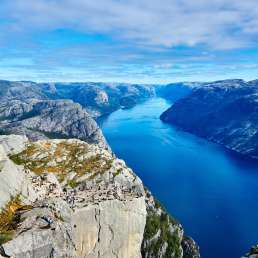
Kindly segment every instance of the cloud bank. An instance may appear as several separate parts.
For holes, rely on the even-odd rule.
[[[69,28],[88,33],[105,33],[112,34],[113,36],[135,41],[139,44],[148,45],[157,45],[167,47],[182,45],[193,46],[199,44],[205,44],[211,47],[224,49],[249,46],[257,42],[254,38],[258,33],[258,5],[256,0],[216,0],[212,1],[202,0],[188,1],[190,0],[129,0],[125,1],[117,0],[104,0],[100,1],[84,0],[15,0],[9,1],[3,0],[1,15],[9,21],[4,25],[13,31],[23,31],[44,30],[64,28]]]
[[[249,67],[257,70],[256,61],[252,58],[257,58],[258,20],[258,7],[257,0],[196,0],[192,1],[186,0],[96,0],[2,0],[0,12],[0,47],[2,51],[0,55],[0,66],[8,65],[15,71],[24,64],[23,68],[44,71],[54,67],[65,70],[68,66],[94,72],[106,71],[107,68],[121,71],[122,66],[130,75],[132,67],[143,71],[143,75],[149,75],[154,72],[147,72],[152,67],[163,74],[176,74],[181,66],[180,74],[193,74],[198,72],[216,68],[221,71],[226,67]],[[189,70],[189,63],[196,68],[196,70]],[[15,61],[3,61],[10,58]],[[123,70],[122,74],[127,72]]]

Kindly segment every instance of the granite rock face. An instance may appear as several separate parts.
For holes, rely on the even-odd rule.
[[[20,151],[25,147],[25,143],[27,139],[24,137],[17,136],[13,136],[10,141],[6,141],[7,138],[1,138],[0,141],[0,197],[0,207],[2,207],[10,200],[12,196],[15,196],[20,193],[23,185],[24,176],[19,167],[15,166],[10,160],[7,155],[13,149]]]
[[[249,157],[258,159],[258,81],[247,82],[240,80],[227,80],[225,81],[219,81],[212,83],[205,84],[200,88],[195,90],[184,98],[179,100],[170,108],[161,115],[161,119],[165,122],[170,123],[184,130],[225,146],[227,148]]]
[[[0,116],[2,117],[2,121],[0,121],[0,128],[3,133],[12,133],[26,135],[31,139],[36,140],[50,138],[77,138],[90,143],[97,143],[104,147],[108,147],[101,131],[95,121],[91,117],[80,105],[68,100],[37,100],[33,99],[28,103],[17,100],[10,101],[2,103],[0,109]]]
[[[11,135],[7,136],[0,136],[0,161],[2,165],[0,185],[0,190],[7,193],[0,196],[0,257],[33,258],[101,258],[174,257],[182,258],[184,254],[183,241],[183,230],[180,224],[171,218],[144,187],[140,179],[125,165],[124,161],[117,159],[113,154],[97,145],[73,139],[44,140],[33,142],[22,136]]]
[[[20,205],[12,219],[9,223],[13,233],[13,239],[3,244],[1,249],[3,254],[13,257],[43,257],[129,257],[136,258],[141,256],[140,249],[145,226],[146,214],[144,191],[141,181],[125,165],[123,161],[117,159],[108,151],[96,145],[91,145],[78,140],[44,140],[30,143],[25,137],[9,135],[1,137],[2,146],[2,160],[6,159],[12,166],[5,165],[0,176],[11,179],[0,182],[0,190],[6,192],[9,186],[11,192],[7,197],[3,195],[0,196],[2,212],[7,210],[14,196],[19,196]],[[20,143],[17,150],[12,143],[18,139]],[[8,175],[5,171],[20,176],[14,180],[12,175]],[[30,187],[30,191],[24,191],[25,185]],[[0,222],[0,231],[4,229]],[[11,230],[6,224],[6,231]],[[10,183],[5,188],[6,182]]]
[[[72,217],[72,225],[76,225],[76,227],[73,231],[73,235],[76,245],[76,253],[77,257],[107,257],[136,258],[141,257],[140,250],[140,245],[143,239],[143,235],[145,224],[146,214],[144,198],[135,198],[130,201],[122,202],[118,200],[109,200],[105,202],[101,202],[98,207],[89,206],[76,211],[75,212]]]

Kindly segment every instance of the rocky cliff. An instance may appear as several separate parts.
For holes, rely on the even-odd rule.
[[[258,258],[258,245],[254,246],[253,246],[247,254],[242,257],[243,258]]]
[[[198,88],[202,86],[202,83],[194,82],[180,82],[178,83],[173,83],[165,85],[161,85],[156,87],[156,92],[157,96],[164,98],[171,102],[174,102],[184,97],[192,92],[192,90]]]
[[[247,82],[240,80],[227,80],[225,81],[219,81],[202,85],[202,87],[194,90],[184,98],[180,99],[170,108],[161,115],[161,119],[166,122],[170,123],[182,129],[220,144],[232,150],[252,158],[258,159],[258,103],[258,81]]]
[[[0,134],[8,134],[12,133],[26,135],[31,139],[36,140],[50,138],[76,138],[81,139],[90,143],[97,143],[104,147],[108,147],[101,131],[95,121],[85,109],[83,109],[81,105],[70,100],[50,100],[48,96],[56,94],[52,84],[38,84],[31,82],[16,82],[0,81],[1,94],[0,95]]]
[[[80,103],[93,117],[97,117],[109,114],[114,111],[120,108],[129,108],[151,97],[155,95],[154,87],[150,85],[131,84],[121,83],[71,83],[67,84],[55,83],[56,91],[56,98],[66,98],[71,99],[75,102]]]
[[[10,135],[0,137],[0,257],[34,258],[59,257],[75,258],[92,257],[114,258],[161,257],[199,257],[198,250],[193,241],[184,237],[181,225],[171,218],[155,200],[149,191],[144,188],[142,182],[126,165],[107,150],[95,144],[91,144],[75,139],[43,140],[31,142],[24,136]]]
[[[13,101],[3,102],[0,106],[0,116],[2,117],[2,121],[0,121],[0,128],[3,133],[13,133],[25,135],[34,140],[50,138],[78,138],[90,143],[97,143],[104,147],[108,147],[101,131],[95,121],[91,117],[80,105],[68,100],[47,100],[43,101],[37,100],[30,100],[30,102],[23,102],[15,100]]]

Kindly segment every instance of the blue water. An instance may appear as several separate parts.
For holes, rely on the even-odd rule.
[[[125,160],[130,167],[140,176],[145,184],[165,206],[169,212],[183,224],[186,233],[194,238],[199,244],[202,257],[207,258],[237,258],[247,252],[252,245],[258,243],[258,163],[244,160],[221,147],[205,140],[183,132],[167,124],[162,123],[159,119],[160,114],[170,106],[164,99],[155,98],[128,110],[118,110],[102,121],[101,126],[108,141],[116,155]]]

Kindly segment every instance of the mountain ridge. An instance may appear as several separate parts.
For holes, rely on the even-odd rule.
[[[194,89],[190,94],[177,101],[166,111],[160,117],[162,121],[173,124],[179,128],[225,146],[227,148],[248,157],[258,159],[258,147],[257,143],[258,131],[258,85],[257,81],[246,82],[242,80],[227,80],[225,81],[217,81],[212,83],[208,83],[199,88]]]

